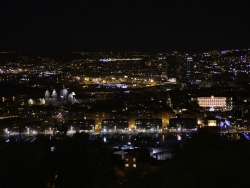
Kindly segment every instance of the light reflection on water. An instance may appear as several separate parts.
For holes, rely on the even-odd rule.
[[[140,144],[154,143],[163,144],[175,142],[182,142],[188,139],[192,138],[192,135],[197,133],[188,134],[186,133],[162,133],[142,134],[118,134],[120,133],[110,134],[111,133],[103,135],[99,135],[96,137],[101,137],[103,140],[104,136],[106,142],[111,142],[123,144],[129,144],[133,143]],[[235,140],[246,139],[242,133],[222,133],[224,134],[220,134],[220,136],[227,139],[228,140]],[[249,137],[250,139],[250,135],[249,133]]]
[[[164,142],[165,142],[165,136],[166,135],[162,134],[161,141]]]
[[[101,134],[96,136],[102,138],[104,142],[111,143],[118,143],[126,145],[134,144],[139,145],[143,145],[154,144],[155,146],[155,143],[159,144],[163,144],[165,143],[182,141],[184,138],[184,140],[188,137],[184,134],[186,133],[177,133],[179,134],[173,133],[152,133],[148,134],[144,133],[136,134],[130,134],[109,133],[105,134]]]
[[[220,136],[227,139],[228,140],[235,140],[236,141],[237,140],[244,139],[244,137],[242,133],[222,133],[224,134],[220,134]]]

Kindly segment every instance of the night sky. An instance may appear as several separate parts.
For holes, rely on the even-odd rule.
[[[219,49],[246,48],[250,47],[250,2],[246,0],[151,0],[85,0],[79,1],[49,0],[0,0],[0,50],[17,50],[28,49],[46,51],[100,50],[200,50]]]

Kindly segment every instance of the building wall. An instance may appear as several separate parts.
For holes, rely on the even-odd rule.
[[[146,129],[146,130],[150,129],[157,130],[162,128],[162,119],[139,119],[135,120],[135,125],[137,129]]]
[[[191,118],[171,118],[169,121],[169,125],[170,127],[179,128],[183,128],[192,129],[197,127],[197,119]]]

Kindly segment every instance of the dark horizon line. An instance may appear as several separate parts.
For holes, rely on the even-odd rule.
[[[184,52],[194,53],[201,52],[206,52],[216,50],[220,51],[221,50],[231,50],[240,49],[238,50],[245,49],[249,49],[250,45],[247,47],[239,47],[215,48],[209,48],[211,47],[205,48],[192,48],[188,49],[182,48],[153,48],[149,49],[143,48],[115,48],[112,49],[108,48],[90,48],[86,49],[81,48],[73,49],[43,49],[23,48],[11,48],[13,49],[8,48],[4,49],[5,48],[1,48],[0,52],[6,52],[25,53],[63,53],[82,52],[87,52],[91,53],[96,52],[119,52],[123,53],[128,52],[141,52],[150,53],[155,52],[153,53],[159,52],[157,53],[166,52],[171,52],[175,51]]]

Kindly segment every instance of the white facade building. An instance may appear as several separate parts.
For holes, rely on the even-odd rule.
[[[51,95],[49,91],[50,90],[46,90],[45,95],[45,106],[49,105],[56,106],[64,105],[70,103],[68,104],[73,104],[78,102],[75,98],[75,94],[74,92],[70,93],[69,93],[67,89],[63,86],[63,89],[60,90],[60,94],[59,97],[55,89],[53,91]]]

